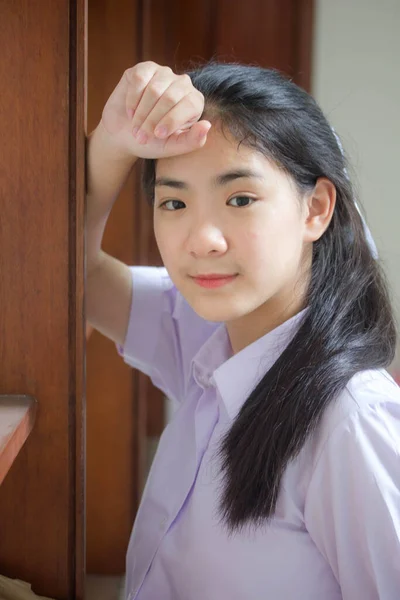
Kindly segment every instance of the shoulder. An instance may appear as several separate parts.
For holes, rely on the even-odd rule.
[[[175,287],[164,267],[131,267],[133,291],[130,315],[124,346],[118,348],[126,363],[148,375],[155,386],[159,388],[170,398],[180,401],[185,397],[186,384],[191,372],[191,364],[194,357],[220,324],[209,323],[197,315]]]
[[[400,389],[388,372],[383,369],[363,371],[353,376],[339,396],[329,405],[324,414],[312,440],[315,460],[320,456],[324,449],[334,437],[339,438],[343,436],[351,437],[354,443],[361,443],[362,433],[368,431],[368,437],[371,437],[371,426],[377,430],[377,437],[384,436],[395,445],[400,444]]]
[[[344,598],[397,598],[399,586],[400,480],[399,466],[400,450],[400,390],[388,373],[381,370],[360,373],[353,377],[343,391],[327,410],[318,433],[312,473],[308,482],[304,505],[304,518],[307,529],[312,539],[329,563],[340,585]]]
[[[360,416],[367,413],[374,408],[392,405],[396,407],[400,408],[400,388],[386,370],[382,369],[375,369],[361,372],[352,377],[343,391],[333,403],[327,412],[326,419],[329,428],[336,425],[342,420],[351,417]]]

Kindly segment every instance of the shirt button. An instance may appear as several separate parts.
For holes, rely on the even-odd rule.
[[[169,519],[165,518],[160,522],[160,527],[164,532],[168,527],[168,520]]]

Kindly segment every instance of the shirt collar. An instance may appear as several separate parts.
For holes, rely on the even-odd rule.
[[[233,420],[252,391],[266,373],[272,366],[294,336],[307,309],[305,309],[270,332],[263,336],[233,356],[233,354],[225,324],[220,325],[212,334],[203,345],[192,360],[192,374],[197,384],[205,389],[216,385],[230,417]]]

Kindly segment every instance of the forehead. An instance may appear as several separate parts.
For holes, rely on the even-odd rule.
[[[194,179],[205,176],[212,178],[217,174],[233,168],[246,168],[260,172],[265,176],[266,180],[270,180],[272,176],[279,173],[278,167],[259,152],[239,142],[218,127],[213,126],[208,135],[206,143],[203,147],[190,153],[158,160],[156,164],[156,177],[167,176],[188,179]]]

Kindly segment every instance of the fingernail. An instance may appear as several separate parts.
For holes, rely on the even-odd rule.
[[[148,139],[148,135],[143,131],[139,131],[137,135],[137,139],[140,144],[144,144],[146,143]]]
[[[163,126],[159,127],[157,127],[154,132],[157,138],[166,138],[168,134],[168,132],[167,127]]]
[[[198,135],[199,142],[200,141],[201,141],[206,137],[208,132],[204,132],[204,131]]]
[[[139,130],[139,127],[134,127],[132,131],[132,134],[135,138],[136,137]]]

